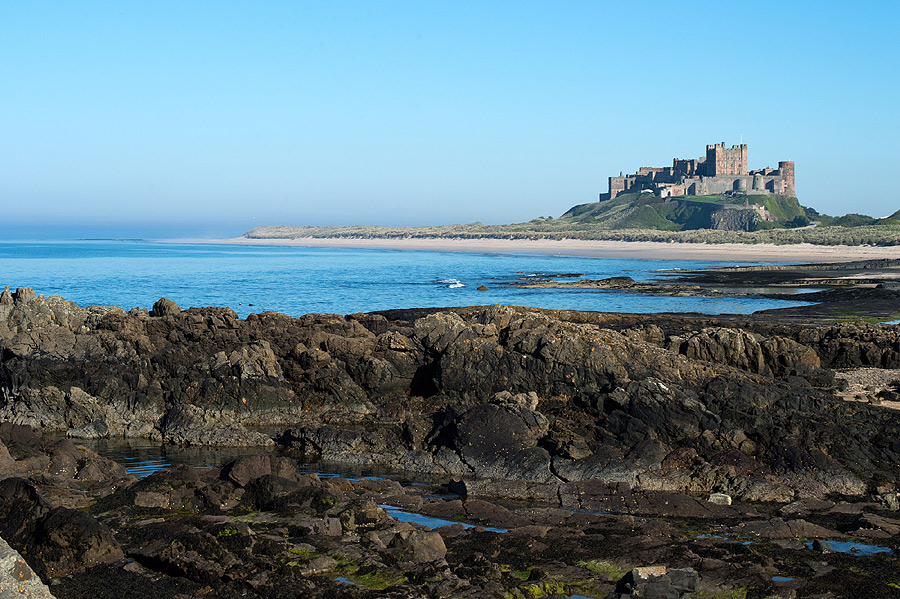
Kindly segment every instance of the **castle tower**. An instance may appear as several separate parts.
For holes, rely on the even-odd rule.
[[[795,188],[795,180],[794,161],[782,161],[778,163],[779,169],[779,173],[784,183],[784,194],[788,196],[796,197]]]
[[[707,176],[732,175],[745,175],[748,173],[747,168],[747,144],[733,145],[730,149],[725,147],[724,141],[720,144],[707,145],[706,150],[706,158],[705,167]]]
[[[748,169],[747,144],[741,144],[738,146],[733,146],[731,150],[735,158],[735,167],[738,171],[733,174],[744,175],[748,175]]]

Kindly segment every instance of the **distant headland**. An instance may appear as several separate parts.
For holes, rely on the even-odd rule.
[[[856,213],[833,217],[800,204],[795,194],[795,164],[791,161],[779,161],[777,169],[766,167],[748,171],[747,143],[727,148],[724,143],[706,145],[706,155],[696,159],[674,158],[670,167],[642,167],[632,174],[608,177],[608,192],[600,193],[598,202],[576,205],[559,217],[537,217],[527,222],[499,225],[477,223],[424,227],[343,226],[261,226],[248,231],[242,238],[249,240],[344,239],[472,239],[635,241],[722,244],[760,244],[791,245],[804,243],[820,246],[900,246],[900,210],[880,219]]]

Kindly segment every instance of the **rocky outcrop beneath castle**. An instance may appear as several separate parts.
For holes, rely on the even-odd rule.
[[[893,364],[890,327],[829,327],[807,331],[755,332],[735,327],[703,326],[677,331],[646,323],[617,331],[602,324],[603,315],[494,307],[414,313],[288,316],[264,312],[240,321],[229,308],[179,309],[170,301],[159,301],[150,312],[79,306],[21,289],[0,299],[0,420],[66,432],[70,437],[137,436],[178,443],[260,446],[282,443],[312,458],[468,479],[517,482],[502,491],[509,495],[560,498],[586,480],[655,492],[722,493],[749,500],[787,501],[799,496],[875,494],[887,501],[897,489],[900,418],[896,412],[861,403],[847,404],[833,396],[831,366],[862,361]],[[474,486],[471,493],[493,493],[490,486]]]
[[[752,209],[734,208],[727,207],[710,212],[710,228],[718,230],[735,231],[755,231],[759,223],[763,219],[759,212]]]

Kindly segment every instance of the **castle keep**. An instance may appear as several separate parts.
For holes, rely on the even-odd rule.
[[[772,194],[795,196],[794,179],[794,163],[790,161],[778,162],[778,169],[765,168],[747,172],[747,144],[741,144],[726,148],[724,143],[706,145],[706,156],[698,159],[673,159],[672,167],[642,167],[634,174],[609,177],[609,192],[600,194],[600,201],[614,198],[621,194],[648,191],[660,197],[712,195],[734,192],[741,194]]]

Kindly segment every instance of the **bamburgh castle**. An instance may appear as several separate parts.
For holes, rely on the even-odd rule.
[[[713,195],[734,192],[750,194],[774,194],[795,196],[794,179],[794,163],[789,161],[778,162],[778,169],[765,168],[747,172],[747,144],[741,144],[727,148],[722,144],[706,145],[706,156],[698,159],[673,159],[672,167],[642,167],[634,174],[609,177],[609,192],[600,194],[600,201],[614,198],[621,194],[648,191],[662,197]]]

